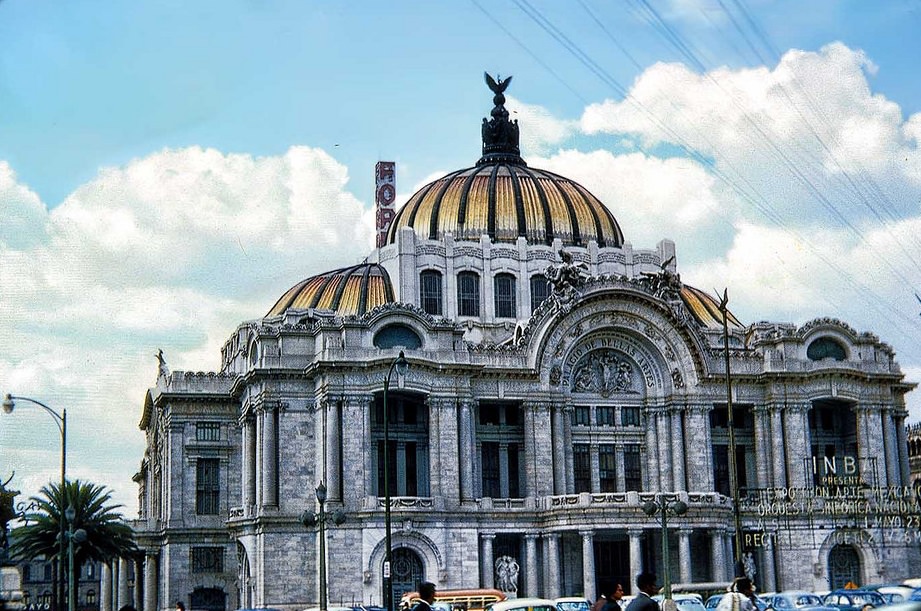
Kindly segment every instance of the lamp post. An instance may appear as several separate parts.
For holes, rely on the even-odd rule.
[[[731,374],[729,346],[728,317],[728,289],[724,289],[718,308],[722,316],[724,355],[726,378],[727,408],[727,425],[729,436],[729,460],[730,491],[732,495],[735,538],[734,545],[734,577],[740,577],[745,575],[742,557],[742,530],[740,508],[740,493],[738,483],[738,467],[736,461],[736,446]]]
[[[59,514],[63,514],[63,506],[65,494],[66,474],[67,413],[65,408],[60,413],[40,401],[26,397],[7,394],[2,404],[3,412],[9,414],[13,412],[15,405],[15,401],[24,401],[39,406],[53,417],[61,435],[61,454]],[[56,592],[56,609],[61,609],[63,600],[63,589],[65,532],[64,515],[59,515],[60,532],[59,537],[58,576]]]
[[[80,544],[87,540],[87,534],[85,530],[81,528],[76,530],[73,529],[76,512],[74,507],[70,504],[65,511],[65,516],[68,524],[67,531],[68,581],[68,611],[76,611],[76,594],[74,564],[74,542]]]
[[[391,363],[384,381],[383,400],[384,435],[384,485],[385,507],[385,533],[386,553],[384,563],[385,594],[386,598],[385,609],[389,611],[393,611],[393,589],[391,567],[392,541],[391,516],[391,509],[389,451],[389,427],[388,396],[391,377],[395,369],[400,377],[407,373],[409,366],[402,349],[398,356]]]
[[[307,529],[319,524],[319,603],[320,611],[327,611],[328,607],[327,598],[326,552],[326,523],[329,519],[336,525],[340,525],[346,521],[346,515],[340,508],[330,516],[325,510],[325,504],[327,497],[327,488],[321,480],[315,491],[320,510],[315,513],[306,509],[300,516],[301,522]]]
[[[658,493],[655,500],[647,501],[642,508],[644,513],[650,517],[659,512],[661,520],[661,531],[663,563],[664,567],[663,574],[663,592],[665,600],[671,600],[670,561],[667,528],[667,517],[670,512],[676,516],[684,515],[688,510],[688,504],[676,498],[668,498],[665,493]]]

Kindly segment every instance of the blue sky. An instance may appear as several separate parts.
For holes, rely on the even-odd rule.
[[[701,0],[388,2],[131,2],[0,0],[0,392],[26,395],[69,410],[69,474],[109,485],[132,516],[136,489],[130,479],[144,452],[138,425],[144,390],[155,382],[157,348],[174,369],[214,370],[222,343],[239,322],[262,316],[284,290],[308,275],[362,259],[370,248],[373,163],[380,159],[396,160],[401,200],[439,174],[474,163],[479,154],[479,123],[492,106],[481,73],[513,75],[509,104],[522,125],[523,151],[530,164],[576,178],[609,205],[633,245],[649,249],[664,236],[676,241],[681,278],[705,290],[728,285],[733,308],[743,321],[774,320],[801,324],[820,316],[836,317],[891,344],[910,380],[921,381],[921,264],[921,79],[917,78],[921,5],[918,0],[848,1]],[[0,475],[16,470],[16,484],[29,493],[56,476],[57,447],[50,417],[24,408],[0,419]],[[921,399],[911,397],[912,420],[921,420]]]

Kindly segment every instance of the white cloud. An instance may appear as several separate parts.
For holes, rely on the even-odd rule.
[[[68,411],[74,465],[85,465],[72,476],[101,477],[115,489],[119,501],[133,508],[136,491],[129,479],[142,455],[143,441],[137,427],[145,389],[155,382],[157,348],[163,348],[172,369],[218,369],[219,348],[239,322],[264,315],[283,291],[309,275],[361,259],[372,246],[373,213],[346,190],[347,169],[321,150],[294,146],[281,156],[258,158],[198,148],[160,151],[117,168],[103,168],[95,179],[77,189],[50,213],[31,191],[17,183],[8,165],[0,163],[0,202],[5,218],[15,218],[29,239],[14,241],[0,233],[0,311],[5,312],[0,329],[0,391],[28,395],[36,387],[48,395],[35,398]],[[25,470],[32,452],[45,452],[47,464],[56,464],[56,444],[48,444],[47,431],[40,427],[38,440],[27,441],[33,423],[7,421],[0,429],[0,443],[7,449],[0,471]],[[123,455],[134,458],[123,464],[93,450],[99,442],[130,447]]]
[[[527,104],[508,96],[506,106],[510,114],[510,120],[518,120],[520,132],[520,150],[530,155],[543,155],[548,153],[575,133],[579,125],[578,121],[568,120],[562,120],[555,117],[543,106]]]

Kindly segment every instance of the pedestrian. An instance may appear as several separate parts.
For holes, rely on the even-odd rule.
[[[133,605],[129,604],[125,604],[119,608],[119,611],[137,611],[135,607]]]
[[[614,587],[610,596],[602,611],[624,611],[621,602],[624,595],[624,590],[622,585],[618,583]]]
[[[659,611],[659,605],[651,597],[657,593],[658,589],[656,582],[656,576],[654,573],[644,572],[638,575],[636,579],[636,584],[639,591],[635,598],[628,606],[626,611]]]
[[[720,599],[715,611],[755,611],[755,607],[753,602],[754,596],[754,587],[752,581],[747,577],[736,577],[728,589],[728,593]]]
[[[184,603],[181,601],[177,601],[175,607],[175,611],[186,611],[185,608]]]
[[[435,602],[436,588],[435,584],[431,582],[422,582],[419,587],[419,595],[420,599],[413,608],[413,611],[432,611],[432,606]]]
[[[592,605],[590,611],[602,611],[604,607],[605,607],[609,600],[608,596],[611,586],[607,583],[601,583],[599,595],[595,602]]]

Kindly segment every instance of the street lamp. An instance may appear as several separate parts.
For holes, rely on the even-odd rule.
[[[320,611],[327,611],[328,607],[327,602],[326,551],[326,532],[325,528],[326,522],[330,520],[336,525],[340,525],[346,521],[346,516],[342,509],[338,509],[330,516],[324,508],[327,497],[327,489],[325,484],[321,481],[315,491],[317,500],[319,504],[319,511],[315,513],[306,509],[300,516],[301,522],[307,529],[319,524],[319,601]]]
[[[663,588],[664,598],[668,600],[672,599],[670,573],[670,563],[667,528],[667,517],[670,512],[676,516],[681,516],[688,512],[688,505],[680,499],[669,498],[663,493],[658,493],[655,500],[647,501],[642,508],[644,513],[650,517],[659,512],[661,517],[661,531],[663,563],[664,567],[663,574],[664,583]]]
[[[385,607],[387,611],[393,611],[393,589],[391,567],[392,541],[390,481],[389,476],[390,471],[389,462],[389,427],[388,396],[391,377],[395,369],[399,376],[404,376],[408,372],[409,364],[405,357],[404,353],[401,349],[397,358],[392,361],[384,381],[383,402],[384,436],[384,456],[383,460],[384,476],[385,510],[385,527],[386,553],[384,563],[384,574],[386,602]]]
[[[86,531],[81,528],[75,531],[73,528],[76,512],[75,508],[69,504],[64,514],[68,523],[67,534],[68,546],[67,550],[68,558],[68,607],[69,611],[76,611],[76,593],[74,567],[74,541],[79,545],[86,541],[87,537]]]
[[[58,512],[62,513],[65,494],[66,471],[67,412],[65,407],[60,413],[40,401],[26,397],[7,394],[2,404],[3,413],[9,414],[13,412],[15,405],[14,401],[24,401],[39,406],[53,417],[61,435],[61,453],[60,494]],[[59,515],[60,530],[58,566],[59,564],[58,581],[56,592],[56,608],[60,610],[63,596],[65,528],[63,515]]]

